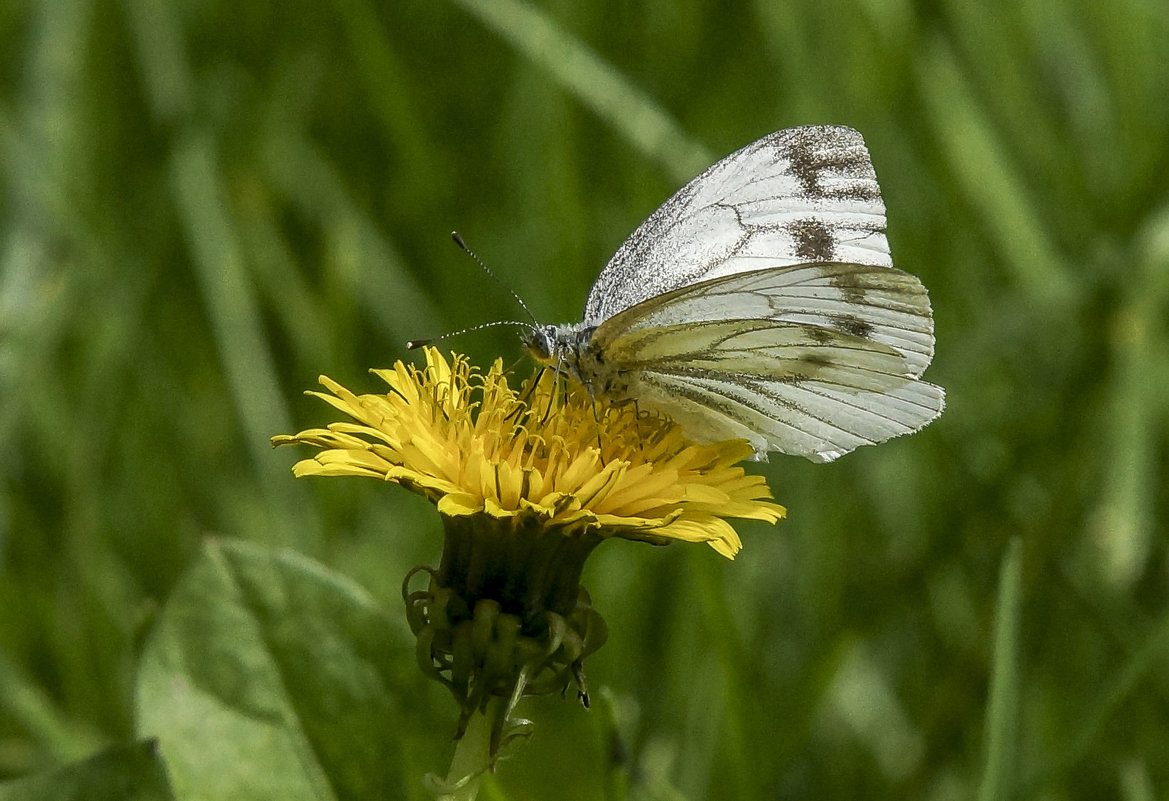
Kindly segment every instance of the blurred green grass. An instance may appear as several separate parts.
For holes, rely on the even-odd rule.
[[[377,386],[364,370],[407,357],[402,342],[520,313],[446,238],[455,227],[545,321],[575,320],[594,276],[627,232],[703,163],[778,128],[819,121],[849,124],[865,133],[885,194],[895,261],[932,289],[939,349],[929,377],[949,390],[949,409],[925,432],[821,467],[779,457],[763,469],[791,516],[776,529],[744,528],[745,552],[731,565],[703,549],[606,546],[593,558],[585,582],[614,633],[588,666],[592,684],[609,688],[628,763],[612,764],[602,716],[548,700],[529,706],[538,734],[495,783],[512,797],[599,798],[607,771],[627,772],[631,797],[971,798],[1147,799],[1169,792],[1169,701],[1165,462],[1169,413],[1169,7],[1149,0],[997,0],[536,4],[474,0],[416,4],[15,0],[0,7],[0,422],[7,448],[0,472],[0,777],[44,769],[131,737],[134,656],[155,612],[205,537],[219,534],[293,546],[351,575],[391,606],[408,567],[438,558],[439,526],[424,502],[370,482],[293,482],[289,454],[269,450],[267,437],[329,420],[327,409],[300,395],[323,371],[355,389]],[[983,785],[998,573],[1013,537],[1021,541],[1014,697],[1017,713],[1007,775]],[[520,358],[514,335],[490,329],[450,343],[479,361]],[[438,725],[416,720],[420,745],[445,736],[452,711],[433,695]]]

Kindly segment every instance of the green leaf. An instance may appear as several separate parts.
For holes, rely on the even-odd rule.
[[[178,799],[282,799],[377,799],[406,796],[419,787],[417,776],[404,777],[399,736],[405,726],[402,705],[394,696],[414,680],[395,677],[395,669],[414,666],[411,645],[396,640],[392,623],[361,589],[301,556],[238,542],[211,542],[171,596],[144,652],[137,686],[139,730],[159,739]]]
[[[166,772],[153,741],[145,741],[130,745],[111,748],[93,757],[38,775],[0,784],[0,801],[126,801],[172,801],[173,797],[167,782]]]

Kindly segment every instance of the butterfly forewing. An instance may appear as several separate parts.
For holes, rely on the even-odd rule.
[[[811,126],[780,131],[745,147],[712,166],[672,196],[633,232],[602,271],[586,302],[584,321],[594,324],[649,298],[690,284],[737,273],[813,261],[838,261],[881,266],[892,266],[885,232],[885,211],[867,149],[859,133],[843,126]]]

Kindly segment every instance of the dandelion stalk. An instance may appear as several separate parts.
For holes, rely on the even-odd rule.
[[[456,742],[456,747],[446,779],[441,781],[432,775],[426,776],[428,789],[435,795],[436,801],[473,801],[477,797],[482,773],[492,765],[491,747],[493,718],[502,701],[493,698],[487,711],[472,715],[462,736]]]

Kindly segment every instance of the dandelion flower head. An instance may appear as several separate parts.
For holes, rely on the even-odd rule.
[[[725,557],[734,557],[742,543],[727,518],[779,521],[786,511],[772,501],[764,478],[746,473],[737,463],[752,456],[752,448],[742,439],[704,445],[686,441],[680,427],[631,403],[611,404],[591,399],[582,388],[557,381],[554,371],[542,369],[518,388],[511,387],[500,359],[483,374],[458,354],[448,361],[436,348],[425,349],[425,368],[398,362],[390,369],[373,371],[390,387],[387,393],[357,395],[323,375],[320,380],[328,393],[313,393],[353,419],[273,439],[274,444],[309,443],[321,451],[293,467],[296,476],[365,476],[385,479],[427,496],[446,517],[481,516],[522,524],[535,522],[570,535],[617,536],[662,544],[672,541],[705,542]]]

